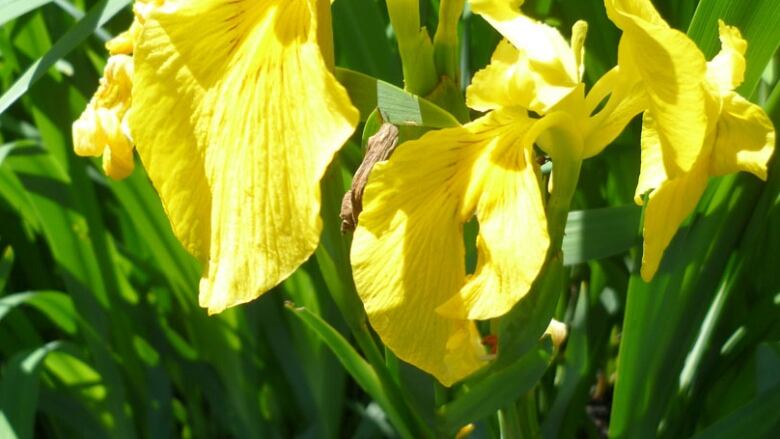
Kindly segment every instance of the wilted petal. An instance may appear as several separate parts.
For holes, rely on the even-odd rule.
[[[314,0],[238,1],[201,0],[166,4],[148,14],[135,54],[137,71],[131,125],[139,153],[152,180],[161,197],[175,233],[189,251],[206,263],[200,288],[200,302],[212,313],[255,298],[284,279],[311,255],[318,242],[321,226],[319,181],[333,155],[351,134],[359,116],[344,91],[328,70],[317,43],[316,6]]]
[[[506,302],[515,301],[524,294],[522,282],[516,285],[511,282],[524,279],[523,274],[536,268],[523,266],[529,259],[524,256],[510,262],[503,258],[517,256],[526,245],[534,255],[547,235],[537,227],[521,230],[527,224],[523,214],[538,220],[539,188],[529,187],[529,174],[535,178],[522,142],[530,121],[523,112],[508,114],[496,111],[465,126],[432,132],[417,140],[401,144],[389,161],[378,164],[372,172],[364,197],[364,206],[352,245],[352,260],[355,282],[374,328],[383,340],[400,358],[429,372],[447,386],[482,366],[483,350],[472,322],[462,317],[469,315],[468,306],[474,306],[478,313],[485,314],[484,305],[492,302],[506,308]],[[478,274],[469,281],[466,277],[462,228],[476,210],[483,221]],[[485,299],[466,302],[457,299],[457,318],[449,318],[435,310],[463,289],[471,299],[472,293],[485,294]],[[485,290],[489,285],[507,290]],[[487,194],[487,190],[499,190],[498,194]],[[532,193],[513,193],[522,189]],[[538,200],[527,201],[536,194]],[[496,300],[497,295],[510,296]],[[507,219],[511,211],[516,217]]]
[[[772,123],[762,108],[748,101],[733,92],[724,97],[720,117],[717,123],[717,135],[712,152],[710,173],[715,176],[740,171],[750,172],[765,181],[767,177],[767,166],[775,147],[775,131]]]
[[[648,0],[605,0],[610,19],[624,31],[619,46],[618,60],[621,73],[628,78],[641,80],[649,97],[649,106],[657,123],[667,173],[674,178],[690,170],[701,154],[707,130],[706,97],[703,83],[706,73],[706,63],[700,50],[686,35],[670,27],[660,17]]]
[[[79,118],[72,126],[72,135],[75,154],[82,156],[103,156],[103,167],[107,175],[115,179],[126,178],[134,168],[132,144],[122,130],[123,120],[131,105],[131,92],[133,81],[133,61],[131,57],[121,54],[110,57],[105,67],[98,89]]]

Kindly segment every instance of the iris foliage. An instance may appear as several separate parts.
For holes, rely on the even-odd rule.
[[[776,0],[530,1],[387,0],[145,1],[115,0],[0,0],[0,437],[407,437],[616,437],[770,437],[780,431],[780,166],[771,156],[780,120],[777,49],[780,44],[780,4]],[[369,175],[355,234],[340,231],[340,207],[370,141],[383,122],[399,126],[397,150]]]

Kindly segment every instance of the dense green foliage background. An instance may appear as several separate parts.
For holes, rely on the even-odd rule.
[[[568,283],[547,307],[571,329],[566,344],[558,351],[518,330],[518,339],[531,341],[512,360],[450,390],[436,385],[431,378],[380,349],[362,360],[347,341],[354,337],[333,299],[351,294],[348,265],[340,235],[326,232],[321,250],[287,281],[255,302],[210,317],[196,304],[199,268],[172,235],[158,199],[140,165],[129,179],[117,182],[104,178],[98,162],[73,155],[69,129],[96,87],[107,54],[102,44],[130,24],[129,0],[0,0],[0,401],[0,437],[403,437],[448,436],[469,422],[477,422],[473,437],[602,437],[609,431],[613,437],[769,437],[780,432],[780,171],[774,159],[768,183],[743,174],[713,179],[697,210],[667,252],[661,274],[648,285],[636,274],[641,210],[632,201],[639,167],[638,120],[602,155],[585,162],[564,246]],[[776,126],[780,126],[777,47],[780,42],[780,4],[773,0],[654,0],[656,6],[671,25],[687,31],[709,58],[717,52],[717,18],[739,27],[749,42],[747,78],[739,92],[764,106]],[[385,111],[413,111],[403,105],[401,66],[384,2],[376,0],[338,0],[333,7],[337,65],[386,81]],[[590,84],[615,64],[619,32],[607,19],[600,1],[528,0],[523,10],[567,32],[577,18],[589,21],[586,79]],[[487,62],[500,37],[485,21],[466,12],[461,25],[461,86]],[[360,130],[345,147],[331,174],[342,185],[325,192],[324,218],[333,231],[341,195],[362,157]],[[510,317],[518,328],[546,325],[533,311],[544,305],[523,301]],[[421,1],[421,16],[428,29],[436,29],[438,0]]]

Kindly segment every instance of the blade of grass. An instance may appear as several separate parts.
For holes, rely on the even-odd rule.
[[[54,341],[35,349],[19,353],[10,359],[4,366],[4,373],[0,385],[0,437],[25,439],[33,437],[33,428],[38,396],[39,380],[38,374],[43,361],[49,353],[62,347],[62,342]]]
[[[358,354],[341,334],[317,316],[304,308],[296,308],[291,302],[286,306],[329,347],[344,367],[362,388],[373,398],[377,401],[390,418],[402,437],[411,438],[419,437],[419,434],[414,434],[404,417],[398,410],[385,391],[374,369]]]
[[[31,11],[50,3],[53,0],[2,0],[0,3],[0,26],[17,18]]]
[[[84,17],[75,26],[59,39],[43,57],[35,61],[0,98],[0,115],[28,91],[33,84],[46,74],[49,68],[66,55],[91,35],[100,27],[129,4],[131,0],[103,0],[90,9]]]

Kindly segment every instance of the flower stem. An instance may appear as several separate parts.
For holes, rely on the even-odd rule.
[[[546,209],[550,242],[551,254],[557,254],[561,249],[562,243],[565,232],[565,228],[572,199],[576,190],[582,162],[578,160],[556,160],[553,165],[553,169],[551,179],[552,188]]]

